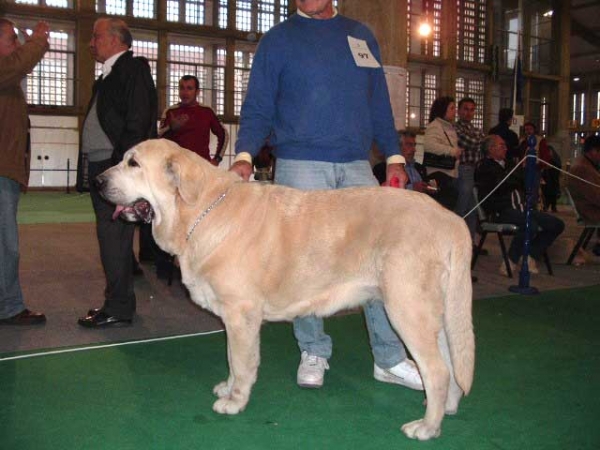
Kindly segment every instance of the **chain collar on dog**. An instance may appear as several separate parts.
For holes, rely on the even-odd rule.
[[[209,213],[220,203],[224,200],[231,187],[230,185],[219,197],[200,214],[196,220],[187,234],[186,238],[186,242],[189,241],[192,234],[199,223],[203,220],[205,216]]]

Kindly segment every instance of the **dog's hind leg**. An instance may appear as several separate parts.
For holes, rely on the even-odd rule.
[[[449,388],[445,406],[445,414],[450,415],[456,414],[458,410],[458,406],[463,395],[463,391],[458,385],[454,375],[454,371],[451,360],[448,342],[445,330],[444,329],[439,332],[438,344],[443,357],[450,374]]]
[[[242,411],[247,405],[252,387],[256,380],[260,357],[260,345],[259,338],[261,322],[261,317],[255,313],[245,313],[240,310],[232,314],[227,313],[222,316],[226,327],[228,352],[229,376],[227,380],[216,385],[213,391],[219,398],[213,405],[213,410],[218,413],[225,414],[236,414]]]

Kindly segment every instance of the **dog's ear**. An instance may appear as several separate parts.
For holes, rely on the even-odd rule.
[[[184,203],[192,205],[197,202],[200,189],[198,183],[198,173],[194,178],[192,168],[194,165],[186,161],[180,161],[176,156],[167,159],[165,168],[167,176],[171,183],[177,190]]]

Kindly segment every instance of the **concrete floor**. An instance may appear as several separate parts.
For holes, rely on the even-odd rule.
[[[74,224],[21,225],[20,230],[21,252],[21,279],[27,306],[31,309],[45,312],[48,320],[46,325],[31,327],[0,327],[0,353],[9,354],[15,352],[117,342],[219,330],[222,326],[220,320],[196,306],[190,301],[184,287],[177,281],[170,287],[163,281],[156,278],[150,265],[143,265],[145,275],[136,279],[137,315],[132,326],[97,330],[85,329],[77,325],[77,318],[84,315],[88,308],[101,306],[104,279],[99,260],[94,223]],[[565,206],[560,206],[559,216],[568,224],[561,244],[551,254],[555,275],[550,277],[542,266],[540,275],[532,276],[531,285],[544,291],[600,284],[600,265],[597,261],[577,267],[564,265],[568,251],[581,231],[575,223],[573,213]],[[508,291],[508,286],[518,284],[518,274],[511,280],[499,274],[498,269],[501,263],[500,252],[496,237],[490,235],[485,247],[491,254],[479,258],[474,274],[480,279],[474,286],[474,299],[479,300],[512,294]],[[529,297],[523,296],[523,302]]]

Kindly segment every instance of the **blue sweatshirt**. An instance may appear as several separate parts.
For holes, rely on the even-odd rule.
[[[247,152],[255,156],[270,134],[270,145],[275,147],[277,157],[286,159],[343,162],[366,160],[373,140],[387,157],[399,153],[399,142],[394,123],[387,86],[382,68],[357,67],[348,43],[348,36],[366,41],[372,54],[381,64],[380,51],[374,36],[367,27],[358,22],[339,15],[325,20],[306,18],[294,13],[288,20],[270,29],[260,41],[252,66],[247,94],[241,110],[241,119],[235,153]]]

